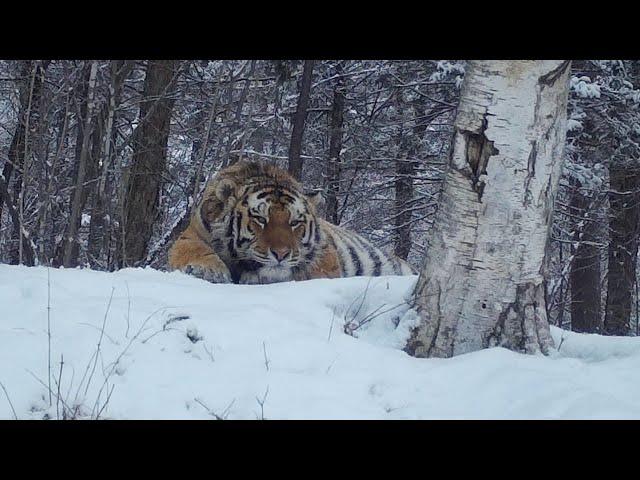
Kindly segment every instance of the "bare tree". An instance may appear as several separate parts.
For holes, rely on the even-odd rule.
[[[62,251],[62,265],[68,268],[77,266],[79,250],[77,237],[83,211],[88,196],[84,184],[88,176],[90,156],[89,150],[92,137],[92,128],[95,106],[95,89],[98,65],[98,61],[88,62],[88,76],[87,80],[84,118],[79,119],[78,127],[77,158],[77,172],[70,204],[70,214]]]
[[[597,222],[598,218],[594,216],[594,192],[589,193],[581,189],[582,185],[576,179],[571,201],[572,210],[576,216],[582,215],[583,228],[574,229],[572,248],[573,261],[570,268],[569,279],[571,291],[571,329],[578,332],[597,333],[601,332],[601,283],[600,250],[597,244],[597,240],[600,233]]]
[[[394,254],[406,261],[412,247],[411,232],[414,218],[415,198],[415,188],[414,181],[418,167],[418,163],[415,158],[420,153],[419,145],[426,130],[428,122],[424,107],[421,103],[416,102],[415,115],[417,119],[410,132],[405,128],[402,121],[404,116],[400,114],[397,142],[399,149],[395,162],[395,174],[394,187],[395,191],[394,234],[395,239],[394,246]],[[399,113],[402,112],[402,89],[397,89],[396,98]]]
[[[18,83],[19,97],[19,105],[18,118],[5,163],[2,171],[2,175],[7,185],[11,180],[13,172],[17,170],[19,176],[22,172],[22,164],[25,157],[29,152],[26,136],[26,129],[28,125],[33,129],[37,121],[37,111],[35,107],[39,102],[41,93],[44,71],[49,61],[42,62],[34,61],[21,61],[20,75]],[[16,189],[13,193],[19,193],[20,182],[16,182]],[[4,204],[0,203],[0,217],[1,217]]]
[[[327,193],[326,197],[325,218],[335,224],[339,224],[338,209],[338,195],[340,191],[341,163],[341,152],[342,146],[345,100],[345,87],[342,75],[343,71],[342,65],[339,61],[336,66],[336,80],[330,117],[329,144],[328,160],[326,170]]]
[[[554,279],[550,293],[551,304],[550,313],[556,315],[555,324],[564,326],[565,305],[570,305],[572,331],[624,335],[632,334],[632,323],[639,324],[638,291],[636,286],[638,217],[640,150],[636,125],[640,118],[637,107],[640,79],[638,62],[623,60],[581,60],[573,62],[567,140],[567,163],[559,192],[553,232],[555,246],[553,259]],[[569,256],[562,255],[562,244],[571,248]],[[566,279],[571,289],[562,289]]]
[[[172,60],[154,61],[148,61],[143,94],[144,98],[140,105],[140,125],[136,128],[133,157],[126,186],[124,206],[122,266],[132,266],[145,259],[147,247],[152,234],[158,211],[158,200],[166,166],[167,145],[171,115],[175,99],[171,91],[176,82],[180,62]]]
[[[609,218],[609,229],[610,241],[609,245],[606,306],[604,324],[604,333],[608,335],[628,335],[630,331],[630,323],[633,288],[635,283],[638,245],[638,236],[640,224],[640,172],[637,166],[633,169],[619,161],[613,160],[610,165]]]
[[[116,131],[114,127],[116,120],[116,111],[120,103],[125,81],[134,67],[134,61],[110,61],[110,80],[106,102],[100,116],[105,119],[104,125],[99,131],[95,141],[100,143],[100,153],[97,165],[97,184],[94,191],[91,213],[87,252],[90,264],[95,267],[104,266],[101,262],[102,253],[108,245],[110,232],[108,210],[109,205],[107,194],[109,187],[109,171],[113,163],[116,138]]]
[[[28,266],[33,266],[35,263],[35,254],[29,240],[25,234],[24,230],[20,228],[20,219],[14,203],[8,190],[6,182],[4,180],[3,176],[0,175],[0,202],[4,202],[7,206],[11,218],[14,226],[16,225],[20,236],[19,240],[23,245],[24,263]]]
[[[467,67],[456,119],[452,151],[423,267],[414,292],[414,306],[420,317],[420,323],[413,331],[406,348],[414,356],[446,357],[494,346],[501,346],[521,352],[547,352],[552,344],[545,308],[545,256],[554,198],[560,174],[565,140],[569,61],[470,61]]]
[[[311,87],[314,64],[314,60],[305,60],[303,66],[303,70],[297,108],[295,115],[289,151],[289,165],[288,170],[296,179],[300,179],[302,174],[302,160],[301,155],[307,112],[309,105]]]
[[[38,128],[40,111],[39,107],[46,68],[50,61],[28,61],[22,62],[20,72],[19,91],[19,106],[18,119],[2,174],[8,195],[4,195],[4,202],[0,201],[0,221],[2,217],[3,204],[10,201],[9,186],[13,172],[16,172],[13,189],[13,199],[17,217],[10,212],[13,224],[12,235],[16,245],[11,251],[11,263],[23,263],[23,255],[25,251],[25,239],[24,210],[24,193],[28,178],[28,168],[33,151],[34,133]],[[27,258],[27,264],[31,264],[36,258],[31,258],[31,263]]]
[[[235,109],[235,113],[229,133],[229,137],[223,161],[224,166],[230,165],[241,159],[242,153],[242,147],[237,155],[231,155],[232,150],[239,144],[244,145],[248,131],[248,127],[249,121],[245,126],[241,125],[243,109],[246,103],[256,66],[256,60],[251,60],[248,64],[250,65],[247,77],[243,79],[244,83],[242,90]],[[229,82],[228,88],[229,104],[233,102],[233,84],[240,79],[232,78]],[[244,70],[244,67],[238,73],[239,77]]]

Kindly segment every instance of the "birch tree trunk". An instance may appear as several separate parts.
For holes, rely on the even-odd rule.
[[[544,290],[546,245],[563,156],[570,61],[470,61],[467,67],[456,119],[453,146],[440,200],[423,267],[414,292],[413,305],[420,318],[420,323],[413,331],[406,348],[410,354],[421,357],[447,357],[494,346],[500,346],[525,353],[546,352],[553,344],[547,320]]]

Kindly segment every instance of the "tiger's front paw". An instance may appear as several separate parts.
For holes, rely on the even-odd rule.
[[[199,265],[188,265],[182,270],[183,272],[212,283],[233,283],[231,277],[229,270],[224,265],[224,269],[219,268],[217,269],[213,269]]]

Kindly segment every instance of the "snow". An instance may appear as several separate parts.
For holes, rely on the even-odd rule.
[[[580,97],[585,98],[600,98],[601,93],[600,90],[600,85],[591,82],[591,80],[588,76],[576,77],[575,76],[570,78],[570,89],[574,92]]]
[[[567,120],[567,126],[566,124],[567,132],[573,131],[576,131],[582,129],[582,123],[578,120],[576,120],[572,118],[571,118]]]
[[[587,189],[594,190],[601,188],[605,180],[607,171],[606,167],[600,163],[596,163],[590,166],[583,165],[573,162],[567,162],[564,169],[564,174],[577,180],[582,187]]]
[[[127,269],[112,273],[87,270],[34,268],[0,265],[0,301],[3,306],[0,328],[0,379],[12,404],[0,389],[0,419],[13,419],[12,405],[20,419],[58,418],[63,407],[55,402],[57,391],[68,406],[80,405],[79,418],[139,419],[257,419],[365,419],[640,418],[640,338],[601,337],[551,329],[557,347],[549,357],[518,354],[498,347],[444,359],[419,359],[408,356],[401,349],[416,319],[403,300],[416,281],[416,276],[319,280],[255,286],[214,285],[177,272],[168,273],[147,269]],[[47,390],[47,276],[50,280],[52,407]],[[350,336],[344,333],[344,322],[355,324],[370,319]]]

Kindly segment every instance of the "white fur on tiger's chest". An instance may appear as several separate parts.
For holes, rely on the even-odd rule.
[[[243,272],[239,280],[239,284],[265,284],[290,281],[294,279],[292,270],[290,268],[282,267],[263,267],[256,271],[247,272]]]

